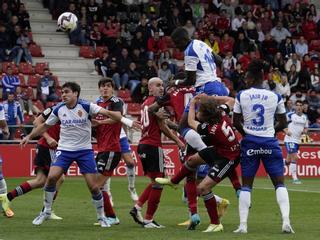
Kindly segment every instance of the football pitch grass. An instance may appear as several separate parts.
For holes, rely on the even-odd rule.
[[[64,219],[60,221],[52,220],[44,222],[42,226],[33,226],[32,221],[37,215],[41,209],[42,203],[42,190],[36,190],[16,199],[11,203],[15,214],[14,218],[8,219],[0,215],[0,240],[30,240],[72,239],[83,240],[133,239],[145,240],[206,239],[263,239],[302,239],[307,240],[320,239],[320,230],[319,226],[320,220],[320,179],[303,179],[303,185],[293,185],[287,180],[291,205],[291,221],[296,234],[290,235],[281,233],[281,217],[270,180],[265,178],[256,179],[252,199],[252,207],[250,211],[248,227],[249,233],[239,235],[231,232],[237,228],[239,222],[237,198],[227,179],[214,189],[214,192],[222,197],[229,199],[231,203],[226,214],[222,220],[224,227],[224,232],[214,233],[201,233],[210,224],[201,198],[199,201],[199,211],[202,221],[195,231],[187,231],[185,227],[177,226],[177,223],[185,221],[188,217],[186,204],[181,201],[181,187],[176,190],[166,186],[154,220],[167,227],[162,229],[144,229],[133,221],[129,213],[133,203],[129,196],[126,178],[114,177],[111,184],[111,188],[115,205],[115,210],[120,221],[120,225],[104,228],[93,226],[96,216],[89,193],[82,178],[66,178],[54,206],[55,213]],[[8,190],[27,179],[20,178],[7,178]],[[147,178],[139,177],[136,184],[138,192],[142,191],[147,182]]]

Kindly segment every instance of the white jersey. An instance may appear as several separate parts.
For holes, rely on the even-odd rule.
[[[196,71],[196,80],[195,87],[201,86],[208,82],[217,81],[221,81],[217,76],[216,71],[216,67],[212,53],[212,49],[205,43],[201,41],[197,40],[192,40],[187,47],[184,52],[184,62],[186,71]]]
[[[274,125],[275,114],[285,114],[286,111],[282,97],[280,95],[268,90],[264,89],[254,88],[250,88],[250,89],[242,91],[238,93],[235,101],[234,112],[243,115],[244,127],[243,127],[246,134],[261,137],[274,137],[275,132]]]
[[[125,138],[123,137],[127,137],[127,136],[122,126],[120,134],[120,139]]]
[[[5,117],[5,113],[4,108],[2,103],[0,103],[0,120],[6,120]]]
[[[291,132],[292,135],[290,136],[286,135],[284,139],[284,142],[293,142],[298,144],[300,143],[300,139],[303,132],[304,128],[308,128],[308,120],[306,115],[304,114],[303,113],[300,117],[299,115],[295,113],[292,113],[288,115],[288,121],[290,122],[288,126],[288,131]]]
[[[90,116],[97,114],[100,111],[101,107],[95,104],[87,102],[79,99],[77,104],[74,108],[70,109],[63,103],[60,104],[55,107],[46,122],[47,125],[53,125],[60,121],[60,137],[57,149],[59,150],[74,151],[92,149],[91,138],[91,125]]]

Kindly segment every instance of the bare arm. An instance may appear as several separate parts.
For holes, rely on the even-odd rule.
[[[179,130],[179,125],[176,123],[168,119],[165,121],[165,122],[168,127],[172,130],[176,131],[177,133]]]
[[[233,113],[233,126],[239,131],[242,136],[245,136],[246,134],[243,128],[243,119],[242,114],[237,113]]]
[[[193,98],[190,103],[189,111],[188,116],[188,125],[193,129],[196,131],[197,131],[198,125],[201,123],[197,121],[196,122],[195,110],[195,106],[196,98]]]
[[[48,125],[44,123],[42,123],[35,128],[33,128],[33,129],[30,134],[29,134],[24,138],[21,140],[20,145],[25,146],[29,141],[38,136],[39,136],[49,129],[51,126],[52,125]]]
[[[171,86],[191,86],[195,84],[196,80],[196,71],[186,71],[186,76],[187,74],[186,78],[178,80],[173,80],[168,84]]]
[[[231,97],[225,96],[209,96],[205,94],[201,94],[200,96],[199,94],[200,98],[205,97],[213,99],[219,104],[224,104],[228,105],[231,111],[233,108],[235,103],[235,99]]]
[[[276,133],[285,129],[286,127],[287,129],[287,124],[288,126],[287,121],[286,114],[276,114],[276,119],[277,121],[274,127],[275,129],[275,131]]]
[[[158,122],[160,129],[166,136],[172,140],[177,143],[177,144],[180,149],[184,149],[185,147],[184,143],[182,143],[180,139],[174,134],[173,133],[168,127],[165,123],[166,122],[162,120],[158,120]]]
[[[53,138],[46,132],[45,131],[42,135],[50,147],[56,147],[58,145],[57,141]],[[45,122],[45,118],[41,115],[39,115],[33,122],[34,127],[38,127],[40,125]]]

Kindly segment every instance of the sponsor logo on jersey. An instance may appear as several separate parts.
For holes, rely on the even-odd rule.
[[[265,149],[262,148],[258,149],[248,149],[246,153],[248,156],[259,155],[263,154],[266,155],[270,155],[272,154],[272,150],[270,149]]]

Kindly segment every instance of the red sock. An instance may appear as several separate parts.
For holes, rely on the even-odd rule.
[[[155,213],[158,207],[158,205],[160,201],[162,190],[162,188],[152,188],[152,189],[149,196],[147,209],[145,217],[146,220],[152,220]]]
[[[171,182],[175,184],[177,184],[183,179],[187,176],[193,173],[194,171],[191,170],[184,165],[186,164],[183,164],[180,169],[174,176],[174,177],[171,178]]]
[[[196,180],[194,179],[192,180],[187,180],[186,185],[185,183],[185,188],[187,196],[189,208],[189,210],[191,214],[192,215],[196,213],[197,213],[197,197]]]
[[[112,207],[108,193],[106,191],[102,191],[103,198],[104,202],[104,210],[105,214],[107,217],[111,217],[115,218],[116,216]]]
[[[29,183],[27,182],[25,182],[23,183],[15,188],[15,189],[8,193],[7,196],[9,200],[10,201],[11,201],[15,198],[24,194],[32,190],[32,189]]]
[[[143,192],[140,196],[137,202],[137,205],[141,207],[142,207],[147,200],[148,200],[150,193],[152,189],[152,185],[150,182],[150,185],[149,183]]]
[[[230,180],[232,184],[234,189],[236,190],[241,189],[241,186],[238,175],[235,169],[229,174],[228,178],[230,179]]]
[[[215,198],[213,193],[211,192],[207,194],[203,196],[202,196],[204,200],[205,205],[207,209],[208,214],[211,222],[211,224],[219,224],[219,221],[217,211],[217,206]]]

